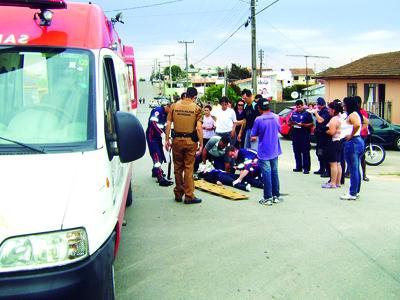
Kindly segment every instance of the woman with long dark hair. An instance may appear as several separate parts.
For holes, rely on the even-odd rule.
[[[340,135],[341,122],[340,115],[343,112],[341,103],[334,101],[329,103],[328,108],[329,114],[331,118],[326,126],[328,127],[326,134],[331,137],[326,143],[324,150],[326,154],[326,158],[329,163],[330,167],[330,181],[322,185],[322,188],[336,188],[340,187],[341,178],[342,174],[341,162],[342,158],[342,143]]]
[[[343,200],[356,200],[359,196],[361,184],[360,160],[365,148],[364,142],[360,135],[361,129],[363,124],[368,123],[367,119],[363,117],[359,110],[359,107],[355,98],[353,97],[346,97],[343,102],[344,104],[343,108],[347,112],[347,116],[344,122],[346,126],[350,127],[351,131],[348,135],[345,136],[344,149],[344,156],[350,172],[350,186],[349,193],[339,197]]]

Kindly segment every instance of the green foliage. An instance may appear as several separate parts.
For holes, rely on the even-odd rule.
[[[209,101],[214,102],[219,100],[222,96],[223,85],[215,85],[208,87],[205,91],[205,96],[204,94],[205,101]],[[229,85],[226,94],[227,98],[233,103],[231,104],[236,104],[237,101],[239,97],[240,92],[240,88],[239,91],[239,95],[237,92],[235,87],[231,85],[230,87]]]
[[[302,94],[302,89],[303,89],[307,86],[303,84],[298,84],[296,85],[292,85],[294,86],[287,87],[283,89],[283,99],[288,100],[294,100],[291,98],[291,94],[293,91],[297,91],[300,94]]]
[[[235,84],[231,83],[229,86],[233,89],[238,96],[240,96],[241,92],[241,91],[240,87]]]
[[[183,73],[182,69],[178,66],[176,65],[172,65],[171,67],[172,79],[174,82],[177,78],[181,78],[183,74]],[[165,68],[164,69],[163,74],[169,76],[169,66]]]
[[[239,96],[238,94],[232,86],[228,86],[227,92],[226,95],[233,105],[231,106],[234,106],[238,100]]]
[[[243,68],[239,65],[235,64],[232,64],[230,70],[228,70],[228,79],[229,81],[233,81],[243,79],[250,78],[251,76],[250,71],[245,68]]]
[[[216,100],[217,102],[222,96],[222,90],[224,86],[222,85],[215,85],[208,87],[205,91],[205,95],[204,95],[207,100],[207,101],[211,101],[213,104]]]
[[[145,78],[139,78],[140,83],[141,82],[145,82],[146,81]]]

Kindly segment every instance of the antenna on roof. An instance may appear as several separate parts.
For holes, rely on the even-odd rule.
[[[308,67],[307,65],[308,57],[317,58],[330,58],[326,56],[308,55],[288,55],[286,56],[299,57],[305,57],[306,67],[305,71],[306,73],[306,89],[307,97],[306,101],[308,105],[309,104],[308,97],[309,97],[308,84],[309,79],[308,78]]]

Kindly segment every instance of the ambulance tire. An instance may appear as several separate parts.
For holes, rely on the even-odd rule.
[[[132,205],[133,201],[133,195],[131,185],[130,183],[129,188],[126,201],[126,207],[128,207]]]

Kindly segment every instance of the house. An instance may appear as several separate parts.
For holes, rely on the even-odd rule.
[[[389,121],[396,124],[400,124],[400,51],[392,52],[370,55],[362,58],[353,62],[337,68],[330,68],[314,76],[325,80],[325,98],[329,101],[335,99],[342,99],[347,96],[359,95],[363,100],[363,105],[366,109],[375,113]]]
[[[307,85],[307,80],[308,78],[308,83],[309,85],[313,85],[316,83],[315,79],[314,79],[310,77],[314,77],[315,73],[313,69],[311,68],[291,68],[290,70],[292,74],[293,78],[292,85],[301,84]]]

